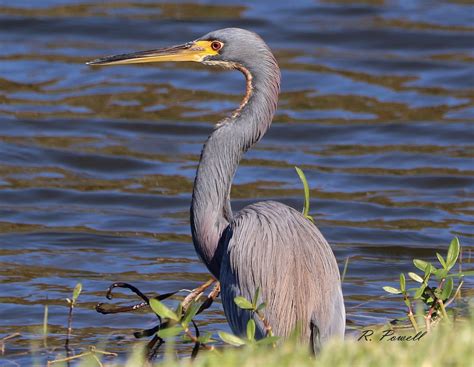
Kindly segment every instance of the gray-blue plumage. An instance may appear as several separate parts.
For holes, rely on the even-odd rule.
[[[277,202],[262,202],[248,206],[234,215],[230,205],[230,193],[233,177],[243,154],[261,138],[270,126],[277,105],[281,72],[272,53],[260,37],[249,31],[232,28],[210,33],[201,39],[222,41],[224,46],[219,57],[208,60],[208,64],[239,69],[247,77],[247,95],[237,112],[218,124],[204,146],[195,181],[191,211],[192,234],[196,250],[210,270],[221,283],[221,293],[224,310],[232,330],[239,335],[244,335],[250,313],[237,308],[233,298],[240,295],[250,300],[257,288],[261,288],[261,299],[268,304],[264,313],[276,335],[287,337],[298,324],[302,338],[316,350],[330,337],[343,337],[345,328],[345,312],[338,267],[331,248],[314,224],[293,208]],[[264,333],[262,324],[256,318],[260,338]]]
[[[261,301],[266,301],[265,315],[273,329],[275,335],[288,336],[298,323],[303,340],[310,340],[313,331],[312,343],[316,349],[332,336],[342,336],[345,328],[345,316],[343,298],[339,283],[339,273],[335,259],[327,242],[315,226],[299,212],[292,208],[274,201],[267,201],[250,205],[236,214],[227,229],[220,275],[222,301],[226,316],[234,332],[245,335],[249,313],[238,308],[233,301],[235,297],[241,295],[250,300],[259,286],[261,290]],[[264,334],[263,326],[259,322],[260,335]]]

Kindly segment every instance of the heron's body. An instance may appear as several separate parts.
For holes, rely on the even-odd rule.
[[[314,350],[332,336],[344,336],[345,316],[343,299],[340,287],[335,287],[331,280],[339,282],[339,273],[336,261],[328,244],[315,225],[295,209],[274,201],[251,204],[236,214],[224,235],[224,245],[220,276],[222,291],[222,300],[226,316],[234,332],[244,336],[249,314],[238,308],[233,301],[235,297],[241,295],[250,300],[259,286],[261,290],[261,298],[266,302],[265,315],[275,334],[284,337],[289,336],[298,324],[303,340],[309,341]],[[260,328],[260,335],[264,335],[263,325],[259,324]]]
[[[252,314],[237,307],[234,302],[236,295],[251,299],[257,288],[261,289],[261,300],[267,303],[263,313],[277,336],[287,337],[297,326],[301,337],[315,350],[330,337],[343,337],[345,326],[345,312],[338,267],[332,250],[316,226],[296,210],[281,203],[270,201],[253,204],[234,214],[231,209],[230,196],[232,181],[243,154],[262,138],[270,126],[277,105],[280,81],[280,71],[273,55],[265,43],[255,33],[235,28],[229,28],[209,33],[196,41],[184,45],[161,50],[117,56],[96,60],[95,64],[127,63],[153,61],[194,61],[239,70],[246,76],[246,94],[239,108],[229,117],[219,123],[204,145],[194,185],[191,209],[191,225],[194,245],[197,252],[210,271],[220,282],[224,310],[232,330],[239,335],[245,334],[247,321]],[[256,317],[258,337],[264,336],[263,326]]]

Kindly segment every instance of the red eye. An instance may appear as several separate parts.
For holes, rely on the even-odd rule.
[[[211,44],[211,46],[212,50],[216,51],[220,50],[223,46],[223,44],[221,42],[217,41],[213,41]]]

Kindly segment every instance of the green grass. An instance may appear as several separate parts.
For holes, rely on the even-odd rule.
[[[294,342],[288,342],[274,349],[268,347],[250,348],[252,347],[238,348],[229,347],[213,352],[200,352],[196,360],[169,358],[155,366],[172,367],[241,367],[270,366],[274,367],[315,366],[362,366],[366,367],[417,366],[429,367],[434,366],[472,366],[474,359],[474,317],[470,320],[458,321],[454,325],[446,323],[440,324],[429,334],[423,337],[418,341],[396,341],[378,340],[381,334],[374,334],[373,341],[357,341],[357,338],[349,337],[344,341],[329,343],[317,357],[313,357],[308,353],[307,348]],[[140,366],[136,355],[128,360],[127,366]],[[173,354],[168,351],[168,356]]]

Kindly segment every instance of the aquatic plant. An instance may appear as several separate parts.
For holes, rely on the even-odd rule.
[[[309,186],[306,177],[304,173],[299,167],[295,166],[295,169],[303,185],[304,191],[304,205],[303,210],[302,212],[304,216],[312,222],[314,223],[314,219],[310,214],[309,216],[310,202],[310,195]]]
[[[161,319],[161,324],[157,332],[157,336],[162,339],[173,338],[180,336],[184,342],[189,341],[195,343],[190,357],[195,358],[201,348],[211,351],[216,351],[215,344],[218,340],[213,338],[211,333],[201,334],[194,317],[208,307],[208,297],[202,303],[199,296],[188,302],[184,301],[179,303],[175,310],[168,307],[162,302],[156,299],[150,299],[150,306],[153,311]],[[264,302],[257,304],[259,293],[259,288],[256,292],[251,301],[239,296],[233,299],[237,306],[254,314],[259,318],[264,326],[266,333],[265,337],[257,341],[255,338],[256,328],[255,322],[252,318],[248,321],[246,330],[247,334],[245,339],[241,337],[221,331],[217,333],[219,337],[223,342],[233,346],[252,345],[266,345],[270,344],[274,345],[278,338],[272,335],[271,326],[265,318],[262,312],[266,305]],[[193,327],[191,331],[191,324]]]
[[[90,346],[87,352],[83,352],[72,356],[72,350],[70,347],[70,343],[72,331],[72,325],[73,311],[77,303],[77,301],[82,291],[82,283],[77,283],[73,290],[71,298],[65,298],[69,309],[68,313],[67,332],[65,344],[66,356],[65,358],[60,357],[47,362],[47,367],[57,364],[67,363],[68,367],[71,361],[88,357],[93,360],[97,366],[102,367],[101,356],[107,355],[117,357],[116,353],[99,350],[94,346]],[[46,305],[43,322],[43,336],[46,344],[46,340],[48,327],[47,323],[48,317],[48,309]]]
[[[459,272],[454,272],[454,267],[460,258],[461,250],[459,239],[456,236],[450,243],[447,254],[446,259],[440,254],[435,253],[441,266],[437,268],[429,262],[419,259],[413,259],[413,265],[424,273],[420,274],[413,272],[408,272],[408,277],[418,286],[411,288],[406,288],[406,277],[404,273],[401,273],[399,279],[400,289],[390,286],[384,286],[383,289],[390,294],[401,294],[404,302],[408,310],[407,315],[415,332],[419,331],[420,327],[415,317],[414,308],[412,302],[415,301],[423,307],[418,307],[418,316],[423,317],[426,330],[429,332],[433,323],[442,319],[447,322],[451,322],[446,309],[460,294],[465,276],[474,275],[474,271],[462,271],[462,262],[459,260]],[[456,288],[454,288],[454,278],[459,279]]]

